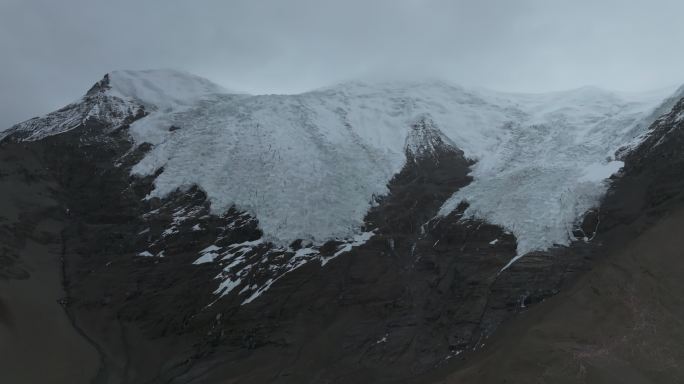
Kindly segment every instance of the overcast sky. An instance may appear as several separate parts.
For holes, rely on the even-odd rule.
[[[116,69],[176,68],[199,74],[229,88],[254,93],[294,93],[350,79],[381,77],[439,77],[459,84],[511,91],[548,91],[591,85],[617,90],[640,91],[684,83],[684,0],[343,0],[335,1],[313,0],[161,0],[157,1],[51,0],[0,0],[0,130],[27,118],[48,112],[75,100],[107,72]]]

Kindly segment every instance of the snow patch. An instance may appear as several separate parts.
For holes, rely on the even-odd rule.
[[[212,245],[204,249],[199,252],[201,256],[192,263],[195,264],[201,264],[208,263],[212,262],[220,256],[218,252],[222,249],[214,245]]]
[[[375,344],[377,345],[378,344],[385,343],[389,340],[388,339],[389,334],[385,334],[382,338],[378,339]]]

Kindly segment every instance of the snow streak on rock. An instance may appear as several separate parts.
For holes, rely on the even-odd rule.
[[[341,255],[350,251],[355,247],[362,245],[373,236],[373,232],[363,232],[344,242],[337,243],[335,252],[329,256],[322,255],[318,246],[312,244],[308,244],[296,250],[289,247],[276,247],[259,239],[230,245],[223,247],[212,245],[200,251],[200,257],[192,264],[200,264],[216,262],[226,264],[216,278],[220,283],[214,293],[220,297],[230,294],[240,288],[237,295],[242,297],[242,304],[248,304],[257,298],[271,287],[277,281],[287,274],[312,261],[318,261],[323,266],[328,262]],[[262,283],[254,282],[250,283],[248,279],[260,270],[268,270],[269,279]],[[284,260],[288,260],[283,263],[276,263],[272,260]]]

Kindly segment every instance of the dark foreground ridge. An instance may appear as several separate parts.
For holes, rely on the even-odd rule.
[[[104,115],[83,120],[71,131],[32,142],[21,142],[10,136],[0,143],[2,197],[6,202],[0,223],[0,277],[8,290],[19,282],[33,283],[34,297],[43,297],[52,318],[61,312],[68,326],[54,327],[57,338],[31,340],[31,349],[56,344],[65,361],[53,360],[68,373],[55,380],[66,383],[239,383],[478,382],[614,382],[669,382],[682,377],[682,335],[679,273],[684,265],[675,249],[659,249],[677,245],[684,178],[684,133],[678,116],[684,108],[683,101],[652,127],[651,136],[625,158],[626,165],[600,207],[589,213],[575,231],[592,240],[527,255],[502,272],[515,253],[516,239],[495,225],[461,218],[465,206],[446,217],[434,219],[444,200],[469,183],[470,162],[428,119],[415,122],[407,143],[407,164],[389,183],[390,194],[379,198],[366,217],[366,230],[376,231],[372,239],[323,265],[316,258],[283,275],[301,244],[282,250],[265,243],[246,251],[241,263],[249,266],[240,286],[220,298],[218,276],[234,273],[226,261],[192,264],[209,245],[226,246],[259,240],[262,236],[256,219],[234,208],[220,216],[212,215],[205,194],[197,188],[176,192],[163,199],[144,199],[152,188],[152,179],[130,177],[130,169],[149,148],[132,146],[126,125],[145,115],[143,108],[116,118],[124,124],[113,128]],[[1,348],[4,356],[28,340],[18,332],[30,333],[46,324],[15,326],[32,311],[7,295],[0,296],[0,328],[10,336]],[[271,282],[270,288],[249,303],[239,291]],[[330,242],[317,249],[323,258],[334,255],[341,244]],[[51,272],[57,288],[49,292],[40,292]],[[35,379],[8,368],[16,382]],[[43,254],[55,263],[35,262],[29,255]],[[105,81],[88,92],[95,103]]]

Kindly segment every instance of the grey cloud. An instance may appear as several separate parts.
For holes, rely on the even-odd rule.
[[[254,93],[293,93],[354,78],[393,77],[439,77],[458,83],[512,91],[542,91],[564,89],[590,84],[610,89],[636,91],[684,83],[681,42],[684,38],[684,3],[678,0],[647,1],[529,0],[348,0],[344,1],[298,0],[191,1],[171,0],[145,1],[59,0],[3,0],[0,4],[0,129],[32,116],[49,112],[77,98],[107,71],[117,69],[176,68],[202,75],[227,87]]]

